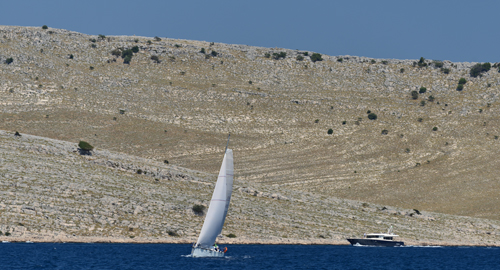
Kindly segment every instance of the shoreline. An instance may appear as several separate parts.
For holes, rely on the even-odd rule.
[[[173,239],[167,238],[163,239],[155,238],[136,238],[96,237],[36,237],[31,237],[1,236],[0,241],[7,241],[10,243],[21,243],[25,242],[42,243],[87,243],[110,244],[191,244],[196,241],[196,238],[191,238],[181,237]],[[229,244],[240,245],[340,245],[350,245],[348,241],[344,239],[285,239],[281,240],[263,239],[226,239],[217,240],[218,245],[225,245]],[[461,246],[466,247],[500,247],[498,244],[492,244],[465,242],[445,241],[421,241],[400,239],[405,243],[405,246],[438,246],[457,247]]]

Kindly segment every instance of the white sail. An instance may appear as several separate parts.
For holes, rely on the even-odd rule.
[[[196,244],[203,248],[209,248],[214,245],[216,238],[221,232],[224,224],[230,201],[232,191],[233,179],[233,155],[231,149],[227,149],[224,157],[214,191],[207,213],[200,235]]]

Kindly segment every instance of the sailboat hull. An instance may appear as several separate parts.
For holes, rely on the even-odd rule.
[[[192,248],[191,256],[194,257],[224,257],[224,255],[225,253],[221,251],[216,251],[212,249],[194,248]]]

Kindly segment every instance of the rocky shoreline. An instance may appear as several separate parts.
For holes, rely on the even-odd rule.
[[[196,241],[196,238],[191,237],[167,238],[163,239],[153,238],[134,238],[134,239],[123,237],[118,238],[104,237],[71,237],[73,236],[55,238],[31,236],[32,237],[0,237],[0,241],[5,241],[13,243],[18,242],[49,243],[112,243],[135,244],[184,244],[189,245]],[[216,241],[219,244],[250,245],[349,245],[348,240],[318,239],[284,239],[280,240],[258,239],[225,239]],[[439,241],[420,241],[400,239],[404,242],[406,246],[465,246],[500,247],[500,244],[489,244],[473,242]]]

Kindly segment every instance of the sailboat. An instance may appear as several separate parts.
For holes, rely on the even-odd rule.
[[[216,245],[215,241],[217,237],[221,232],[223,227],[231,198],[233,182],[233,154],[231,149],[228,149],[229,139],[229,135],[224,156],[210,204],[197,242],[193,245],[191,255],[193,257],[223,257],[228,248],[221,249]]]

